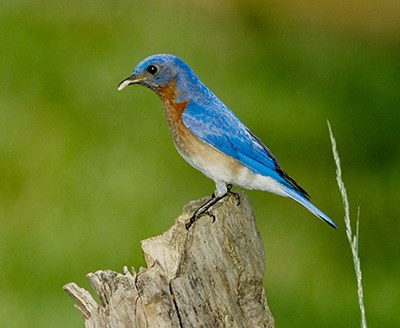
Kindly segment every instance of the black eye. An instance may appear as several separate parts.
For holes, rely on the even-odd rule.
[[[146,71],[150,73],[152,75],[156,74],[158,70],[158,68],[157,67],[153,65],[149,65],[146,69]]]

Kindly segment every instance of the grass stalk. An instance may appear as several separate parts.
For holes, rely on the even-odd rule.
[[[344,183],[342,179],[342,174],[339,155],[337,150],[336,143],[329,121],[328,120],[328,125],[330,137],[332,145],[333,156],[335,161],[336,167],[337,182],[341,195],[343,203],[344,211],[344,220],[346,229],[346,233],[348,241],[350,245],[356,277],[357,283],[357,289],[358,301],[361,317],[360,324],[361,328],[366,328],[367,326],[364,302],[362,280],[362,274],[360,260],[358,253],[359,233],[359,224],[360,210],[358,207],[356,226],[356,232],[354,236],[353,234],[351,225],[349,205],[346,189]]]

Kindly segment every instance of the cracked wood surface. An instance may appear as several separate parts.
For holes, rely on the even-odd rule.
[[[99,305],[88,292],[74,283],[65,284],[64,289],[75,301],[75,307],[82,313],[86,327],[191,327],[275,327],[272,315],[268,307],[263,287],[265,256],[261,239],[256,227],[252,208],[244,194],[240,191],[240,205],[232,194],[218,203],[211,209],[216,219],[214,223],[207,215],[198,219],[188,232],[185,228],[192,212],[204,203],[205,199],[190,202],[171,228],[161,235],[144,240],[141,244],[147,268],[140,268],[139,272],[124,268],[124,273],[102,270],[87,275],[88,280],[99,297]]]

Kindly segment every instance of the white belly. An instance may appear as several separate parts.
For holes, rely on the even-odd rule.
[[[201,172],[216,183],[216,193],[218,197],[227,192],[225,184],[231,184],[236,185],[248,189],[253,189],[271,192],[283,196],[287,196],[279,182],[270,177],[254,173],[244,165],[232,158],[222,153],[209,145],[202,143],[201,149],[194,154],[189,155],[176,147],[181,156],[192,166]]]

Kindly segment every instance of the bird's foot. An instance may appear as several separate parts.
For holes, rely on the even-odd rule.
[[[216,218],[214,214],[210,211],[210,207],[211,207],[219,201],[222,197],[217,198],[213,196],[213,198],[212,198],[194,212],[190,218],[188,223],[185,224],[185,229],[189,230],[196,220],[202,216],[207,215],[211,217],[212,218],[212,222],[214,223]]]
[[[208,215],[211,219],[213,224],[215,221],[215,216],[210,210],[211,205],[208,207],[204,209],[201,208],[205,205],[197,209],[190,218],[188,223],[185,224],[186,231],[187,230],[191,229],[190,228],[196,220],[197,219],[204,215]],[[215,204],[214,202],[213,206]],[[200,210],[202,211],[199,211]]]
[[[232,184],[228,184],[227,187],[227,193],[228,193],[234,196],[236,200],[237,204],[237,206],[239,206],[241,202],[240,197],[240,195],[236,192],[231,191],[231,190],[233,186]]]
[[[239,206],[241,202],[239,194],[235,192],[231,191],[233,185],[228,183],[227,188],[227,192],[221,196],[218,197],[213,194],[210,199],[196,210],[195,211],[190,218],[188,223],[185,224],[186,229],[189,230],[192,225],[193,225],[196,219],[204,215],[207,215],[211,217],[212,221],[212,223],[214,223],[216,219],[215,215],[210,211],[210,208],[229,194],[234,196],[236,200],[237,204],[237,206]]]
[[[204,214],[209,216],[211,218],[212,222],[213,223],[214,223],[216,219],[215,215],[211,212],[210,211],[206,211],[205,213],[204,211]]]
[[[196,214],[193,214],[189,220],[189,222],[185,224],[186,231],[187,230],[189,230],[191,226],[192,226],[195,221],[196,217]]]
[[[212,223],[214,223],[216,219],[215,215],[209,210],[207,209],[206,211],[202,211],[197,213],[196,212],[193,214],[189,220],[189,222],[185,224],[185,227],[188,231],[192,225],[193,225],[196,220],[202,216],[206,215],[210,217],[212,219]]]
[[[210,216],[212,220],[212,223],[214,223],[216,218],[214,214],[210,211],[210,208],[226,196],[229,193],[227,193],[223,195],[218,197],[213,194],[211,198],[204,204],[195,211],[190,218],[188,223],[185,224],[186,229],[189,230],[190,228],[194,223],[196,219],[202,217],[200,216],[206,215]]]

